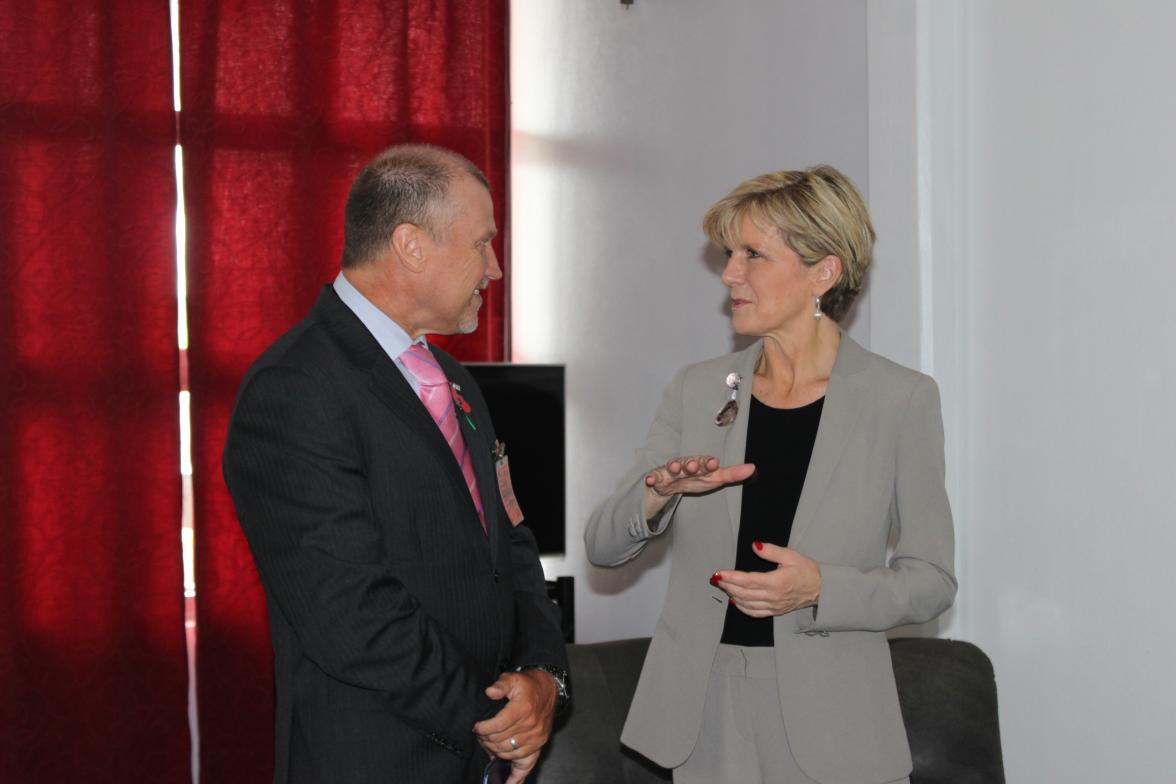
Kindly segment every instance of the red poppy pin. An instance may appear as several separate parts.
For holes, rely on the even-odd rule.
[[[470,417],[471,407],[461,394],[459,385],[451,382],[450,386],[455,408],[459,410],[465,415],[465,419],[472,429],[477,430],[476,426]]]

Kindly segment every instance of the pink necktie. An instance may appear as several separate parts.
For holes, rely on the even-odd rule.
[[[486,524],[471,457],[458,423],[453,400],[448,381],[434,356],[422,343],[414,343],[398,357],[416,379],[419,386],[419,396],[449,445],[459,465],[484,530],[486,530]]]

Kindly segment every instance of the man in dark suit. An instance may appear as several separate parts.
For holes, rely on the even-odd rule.
[[[343,272],[323,291],[308,317],[275,342],[251,367],[238,394],[224,455],[224,473],[265,588],[276,657],[276,782],[477,782],[491,757],[509,765],[511,784],[525,780],[547,740],[556,703],[566,699],[566,656],[555,607],[548,601],[533,534],[508,517],[496,468],[497,443],[485,402],[469,373],[445,353],[424,344],[424,335],[474,331],[483,290],[502,275],[490,243],[496,231],[488,182],[474,165],[457,154],[434,147],[409,145],[390,148],[376,157],[358,177],[347,199]]]

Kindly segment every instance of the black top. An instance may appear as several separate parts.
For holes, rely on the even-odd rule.
[[[744,484],[735,570],[765,572],[774,569],[775,564],[756,555],[752,544],[754,540],[786,547],[810,460],[823,407],[824,397],[800,408],[780,409],[769,407],[752,396],[749,414],[745,461],[756,465],[755,474]],[[729,604],[721,643],[753,647],[772,646],[774,641],[772,617],[752,618]]]

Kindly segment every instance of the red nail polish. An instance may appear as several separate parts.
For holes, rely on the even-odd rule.
[[[719,572],[715,572],[710,579],[710,584],[717,587],[718,584],[721,579],[721,576]]]
[[[762,542],[758,541],[753,541],[753,547],[758,551],[762,551],[764,546]]]

